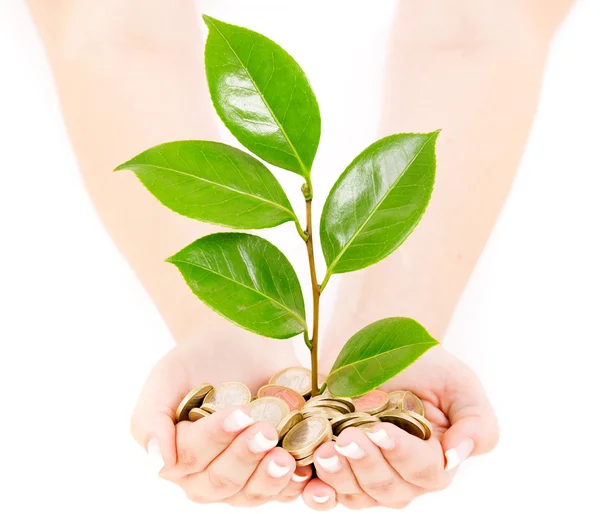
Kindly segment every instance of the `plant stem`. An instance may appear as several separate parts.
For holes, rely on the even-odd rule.
[[[306,190],[304,191],[306,202],[306,218],[307,222],[306,235],[307,235],[306,244],[312,285],[313,303],[313,326],[311,344],[310,348],[311,354],[311,395],[316,396],[319,390],[318,377],[318,351],[319,319],[320,288],[317,280],[313,245],[312,214],[312,189],[310,184],[306,184]]]

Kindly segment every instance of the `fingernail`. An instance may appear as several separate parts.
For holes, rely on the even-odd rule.
[[[352,442],[347,445],[343,446],[339,446],[337,443],[333,445],[337,452],[346,457],[354,460],[358,460],[364,457],[365,453],[356,442]]]
[[[247,441],[247,445],[251,452],[256,453],[262,453],[269,450],[273,448],[277,445],[277,439],[273,440],[266,438],[261,432],[257,432],[254,436]]]
[[[338,472],[341,468],[341,464],[338,456],[335,455],[329,458],[322,458],[316,455],[316,459],[318,463],[323,469],[329,473],[334,473]]]
[[[273,461],[270,461],[267,466],[267,473],[273,478],[280,478],[286,475],[289,471],[291,469],[290,466],[280,466]]]
[[[152,468],[156,468],[157,471],[160,471],[164,466],[164,462],[160,448],[159,441],[157,438],[152,438],[148,443],[147,447],[147,451]]]
[[[236,432],[241,430],[251,425],[255,420],[249,416],[239,409],[233,411],[230,415],[226,417],[223,423],[224,430],[227,432]]]
[[[313,498],[313,500],[317,503],[321,504],[325,503],[329,500],[329,496],[318,496],[314,495]]]
[[[292,478],[291,478],[293,482],[300,483],[301,483],[309,479],[309,476],[307,475],[298,475],[295,473],[293,473]]]
[[[387,450],[389,450],[393,448],[395,444],[394,441],[387,433],[384,429],[381,429],[376,432],[366,432],[367,437],[375,444],[381,448]]]
[[[474,443],[471,439],[467,439],[461,443],[455,448],[445,451],[446,460],[446,464],[445,471],[449,471],[455,468],[465,460],[472,452],[474,448]]]

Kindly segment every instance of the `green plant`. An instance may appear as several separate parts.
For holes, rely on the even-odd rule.
[[[208,306],[238,326],[267,337],[285,339],[302,333],[311,354],[313,396],[318,390],[319,300],[332,274],[351,272],[375,264],[396,250],[415,228],[426,210],[433,188],[435,172],[435,143],[439,131],[425,134],[395,134],[379,140],[360,153],[336,181],[325,203],[320,224],[320,238],[328,271],[319,285],[315,268],[311,170],[320,138],[321,121],[317,101],[305,74],[293,58],[278,45],[261,34],[204,16],[209,32],[205,50],[206,74],[212,101],[222,121],[243,146],[268,163],[300,175],[305,181],[302,188],[306,206],[306,230],[302,226],[280,184],[262,161],[234,147],[210,141],[177,141],[150,148],[115,169],[130,169],[158,200],[175,212],[194,219],[236,229],[261,229],[292,221],[300,237],[305,241],[311,274],[313,309],[313,324],[311,337],[306,319],[304,301],[297,274],[281,251],[262,237],[238,232],[218,233],[201,238],[166,260],[176,265],[192,291]],[[414,320],[399,317],[380,320],[362,329],[349,340],[340,353],[326,382],[330,392],[342,396],[354,396],[366,393],[390,379],[438,343]]]

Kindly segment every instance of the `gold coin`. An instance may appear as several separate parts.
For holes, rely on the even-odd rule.
[[[319,396],[312,398],[306,402],[305,408],[320,407],[327,407],[332,408],[338,411],[342,414],[352,412],[355,408],[349,408],[348,404],[338,401],[334,399],[324,398]]]
[[[373,421],[360,425],[358,428],[363,431],[366,432],[370,431],[379,421],[379,420],[376,422]]]
[[[248,407],[249,415],[256,421],[267,421],[277,428],[283,419],[290,414],[290,409],[286,402],[278,398],[272,397],[267,397],[263,398],[259,398],[250,403]]]
[[[198,420],[211,415],[211,413],[201,408],[192,408],[188,416],[188,420],[192,422],[194,422]]]
[[[287,433],[282,442],[282,447],[294,456],[304,453],[314,451],[315,448],[324,442],[330,440],[332,436],[331,426],[327,418],[320,416],[314,416],[304,420],[295,426]]]
[[[213,386],[206,383],[204,383],[199,386],[188,393],[180,403],[176,411],[175,418],[177,422],[187,421],[189,413],[192,409],[200,407],[208,394],[213,390]]]
[[[368,415],[369,417],[352,419],[341,424],[337,426],[336,430],[336,434],[338,435],[347,428],[354,427],[359,427],[362,425],[369,423],[375,423],[380,421],[380,419],[374,416]]]
[[[384,391],[375,389],[359,397],[356,397],[352,399],[357,411],[365,412],[369,414],[376,414],[387,409],[389,404],[389,395]]]
[[[370,415],[365,413],[355,412],[353,413],[344,414],[338,417],[331,420],[332,429],[335,433],[338,426],[345,422],[363,417],[370,418]]]
[[[316,416],[323,416],[330,420],[339,417],[341,411],[328,407],[308,407],[310,408],[305,408],[301,410],[301,412],[305,418]]]
[[[309,456],[299,460],[296,460],[296,465],[297,467],[306,466],[313,464],[314,458],[313,454],[310,454]]]
[[[346,406],[349,412],[355,412],[355,406],[351,398],[333,396],[329,391],[325,391],[323,394],[313,397],[307,401],[307,405],[313,402],[319,402],[324,400],[331,401],[342,404]]]
[[[281,441],[290,430],[304,419],[303,415],[298,411],[293,411],[283,418],[277,427],[277,429],[279,436],[279,438]]]
[[[402,408],[402,402],[403,398],[407,391],[401,390],[397,390],[388,393],[389,399],[389,404],[388,409],[393,410],[391,409]]]
[[[290,367],[281,371],[272,377],[269,382],[270,384],[279,385],[289,388],[304,396],[310,394],[311,390],[311,372],[309,369],[301,367]]]
[[[424,440],[427,439],[427,431],[424,425],[413,417],[411,413],[398,409],[387,411],[379,415],[379,419],[383,422],[389,422],[394,424],[408,433]]]
[[[291,411],[300,410],[306,403],[304,397],[294,390],[284,386],[272,384],[267,384],[260,388],[257,393],[258,398],[269,397],[275,397],[279,398],[287,403]]]
[[[213,409],[213,412],[232,406],[240,406],[244,407],[249,404],[252,396],[250,391],[246,385],[238,382],[225,382],[211,390],[206,396],[202,405],[205,410]]]
[[[427,440],[431,437],[433,428],[430,422],[423,416],[415,412],[409,411],[405,411],[406,415],[407,414],[416,421],[421,424],[423,429],[424,429],[425,435],[424,439]]]
[[[407,391],[403,397],[401,407],[404,410],[413,412],[421,416],[424,416],[424,406],[422,402],[413,392]]]

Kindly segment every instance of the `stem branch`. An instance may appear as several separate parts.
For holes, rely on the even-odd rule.
[[[314,254],[313,243],[312,216],[312,189],[310,184],[306,184],[306,192],[303,187],[306,201],[306,213],[307,227],[305,232],[307,236],[306,243],[311,278],[313,299],[313,326],[311,344],[310,348],[311,354],[311,395],[316,396],[319,390],[318,377],[318,351],[319,319],[320,289],[317,279]]]

